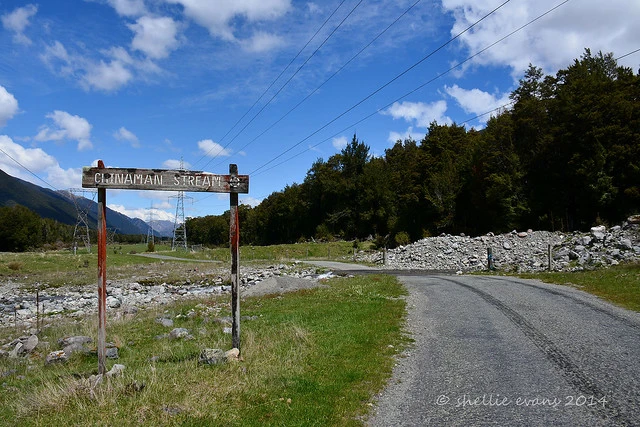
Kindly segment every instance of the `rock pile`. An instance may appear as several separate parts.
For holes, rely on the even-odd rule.
[[[602,226],[594,227],[587,233],[556,233],[541,231],[513,232],[500,235],[489,234],[476,237],[442,235],[438,237],[426,238],[409,245],[396,248],[388,251],[385,268],[394,269],[413,269],[462,272],[485,270],[488,268],[488,249],[491,248],[493,262],[496,269],[505,271],[532,272],[549,269],[549,249],[551,253],[551,269],[558,271],[575,271],[598,267],[605,267],[627,261],[640,260],[640,225],[630,220],[620,225],[609,228]],[[384,254],[379,251],[374,253],[361,252],[355,257],[359,261],[384,265]]]

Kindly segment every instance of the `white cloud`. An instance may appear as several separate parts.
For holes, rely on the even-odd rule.
[[[117,212],[127,216],[131,218],[138,218],[144,221],[148,221],[151,214],[152,220],[157,220],[174,221],[175,215],[163,210],[154,208],[128,208],[123,205],[113,204],[108,204],[109,208]]]
[[[93,148],[92,144],[90,140],[90,136],[92,126],[87,120],[79,116],[70,114],[63,111],[57,110],[52,113],[48,113],[46,117],[52,119],[55,126],[53,129],[46,125],[42,127],[39,132],[34,138],[37,141],[50,141],[73,140],[78,141],[78,150],[80,151]]]
[[[313,2],[308,2],[307,5],[307,9],[310,14],[314,14],[319,13],[323,10],[315,3]]]
[[[18,112],[18,103],[14,96],[10,93],[2,86],[0,84],[0,127],[5,126],[8,121]]]
[[[108,0],[109,4],[114,8],[119,15],[128,17],[135,16],[139,16],[145,13],[146,9],[143,0]]]
[[[132,48],[141,51],[150,58],[157,59],[166,58],[172,50],[176,49],[178,45],[178,41],[176,37],[178,32],[178,25],[172,18],[166,17],[157,17],[143,16],[137,20],[135,24],[131,24],[127,26],[135,33],[132,43]]]
[[[120,127],[118,131],[114,132],[113,137],[120,141],[126,141],[130,142],[132,147],[136,148],[140,147],[139,139],[136,135],[124,127]]]
[[[7,155],[0,155],[0,168],[8,174],[43,187],[47,186],[44,182],[36,178],[32,173],[40,177],[46,175],[43,179],[58,189],[72,188],[81,186],[82,176],[82,168],[64,170],[60,166],[56,159],[39,148],[25,148],[21,145],[16,143],[6,135],[0,135],[0,147]],[[25,170],[26,167],[29,171]]]
[[[26,27],[30,24],[29,20],[37,13],[38,9],[37,5],[30,4],[23,7],[17,8],[12,12],[1,16],[1,20],[4,28],[15,33],[13,38],[14,42],[27,45],[31,44],[31,40],[24,34]]]
[[[498,96],[480,90],[476,88],[469,90],[461,88],[457,85],[453,85],[452,87],[445,86],[446,93],[455,99],[465,112],[478,115],[483,114],[510,103],[509,94],[504,94],[498,97]],[[477,118],[482,122],[486,122],[492,115],[487,115]]]
[[[116,90],[125,85],[134,77],[131,72],[122,61],[114,59],[107,63],[102,60],[89,66],[86,73],[83,77],[82,84],[86,89],[93,88],[109,92]]]
[[[248,196],[245,196],[240,198],[240,204],[248,205],[252,207],[257,207],[262,201],[263,200]]]
[[[347,137],[343,136],[340,137],[332,139],[332,146],[338,150],[342,150],[347,146],[348,142]]]
[[[452,120],[448,116],[444,115],[447,109],[447,105],[446,101],[441,100],[428,104],[421,102],[396,102],[381,114],[389,115],[396,119],[400,118],[410,123],[414,123],[418,128],[428,128],[431,122],[435,121],[440,124],[451,124]]]
[[[41,60],[53,71],[56,65],[59,65],[59,72],[63,75],[68,75],[72,74],[75,68],[71,57],[63,44],[55,40],[53,44],[46,46],[45,50],[40,56]]]
[[[614,56],[619,56],[637,49],[637,42],[640,38],[640,2],[624,0],[583,0],[568,3],[474,59],[475,64],[505,66],[511,67],[515,76],[520,76],[530,63],[543,68],[549,74],[569,65],[583,53],[586,47],[593,51],[614,52]],[[508,4],[459,38],[464,48],[473,54],[554,7],[558,2],[554,0],[537,0]],[[494,1],[460,0],[442,0],[444,10],[453,13],[455,22],[450,34],[457,34],[497,6]],[[637,69],[637,59],[626,58],[620,63]]]
[[[113,92],[128,84],[136,78],[144,79],[151,75],[163,73],[161,69],[149,58],[142,60],[134,58],[123,47],[114,47],[100,51],[101,59],[97,60],[69,52],[61,42],[55,41],[54,43],[46,47],[44,52],[40,57],[53,73],[72,78],[80,83],[85,90],[98,90],[106,92]]]
[[[409,127],[405,132],[401,133],[393,131],[389,133],[388,141],[392,144],[395,144],[398,140],[403,141],[408,140],[406,139],[411,139],[415,141],[420,141],[425,138],[426,133],[422,132],[414,131],[413,127]]]
[[[185,15],[192,19],[200,25],[208,29],[211,35],[226,40],[235,40],[234,32],[231,23],[235,18],[243,18],[255,22],[275,19],[284,15],[291,7],[291,0],[219,0],[215,1],[207,0],[164,0],[170,3],[179,4],[183,7]]]
[[[182,160],[173,159],[169,159],[164,162],[163,161],[163,166],[168,169],[173,169],[178,170],[182,168],[186,170],[190,170],[191,164]]]
[[[273,50],[285,44],[283,39],[276,35],[263,32],[257,32],[254,36],[249,39],[242,41],[243,49],[249,52],[256,53],[260,53]]]
[[[224,148],[219,144],[215,142],[210,139],[202,140],[197,143],[197,144],[202,153],[206,156],[211,157],[226,156],[230,156],[231,152],[227,149]]]

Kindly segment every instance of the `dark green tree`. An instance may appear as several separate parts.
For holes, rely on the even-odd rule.
[[[0,208],[0,251],[22,252],[32,248],[38,248],[43,243],[42,238],[42,226],[41,219],[37,214],[25,207],[20,205],[14,205],[16,206]]]

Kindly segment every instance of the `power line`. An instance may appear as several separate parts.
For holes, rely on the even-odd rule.
[[[499,111],[515,103],[515,100],[510,102],[502,105],[491,110],[477,115],[464,121],[460,122],[460,124],[464,124],[480,118],[488,114],[490,114],[496,111]]]
[[[316,54],[353,13],[356,9],[364,0],[360,0],[333,30],[314,51],[298,68],[289,78],[261,108],[227,144],[223,148],[227,148],[264,110],[281,92],[302,69]],[[216,158],[219,153],[224,150],[221,150],[205,164],[203,168],[207,166],[212,160]]]
[[[0,151],[8,157],[13,161],[32,175],[36,178],[55,190],[60,192],[60,190],[42,178],[37,175],[25,166],[15,159],[5,151],[1,148],[0,147]]]
[[[250,141],[239,149],[238,151],[242,151],[247,147],[265,134],[279,123],[312,96],[339,73],[384,34],[422,0],[417,0],[381,32],[356,53],[335,72],[321,84],[317,87],[304,98],[266,129],[255,137]]]
[[[219,142],[222,142],[232,131],[249,113],[275,84],[286,71],[301,54],[311,42],[319,33],[344,3],[347,0],[343,0],[333,11],[323,23],[316,31],[314,34],[298,52],[290,61],[287,65],[266,89],[262,93],[249,109],[244,113],[224,135]],[[199,163],[202,159],[208,155],[213,150],[210,150],[202,156],[195,164]],[[222,151],[230,144],[226,144],[220,151]]]
[[[249,174],[253,174],[309,139],[366,101],[384,89],[435,54],[470,30],[484,20],[511,1],[512,0],[507,0],[501,4],[459,33],[415,63],[387,82],[361,100],[315,131],[303,139],[269,161],[256,169]]]
[[[570,1],[571,0],[565,0],[552,8],[506,35],[498,40],[482,49],[473,55],[458,63],[442,73],[422,84],[391,102],[347,127],[329,137],[310,147],[259,173],[261,174],[278,166],[279,166],[333,138],[374,116],[393,105],[395,103],[418,91],[434,81],[440,78],[500,43],[506,39],[549,14]],[[345,112],[340,115],[325,125],[277,156],[262,165],[249,174],[256,175],[256,172],[262,169],[316,134],[347,113]],[[362,104],[362,101],[357,104],[356,105]],[[354,106],[347,112],[356,107]]]
[[[614,59],[617,61],[633,54],[640,52],[640,48]]]

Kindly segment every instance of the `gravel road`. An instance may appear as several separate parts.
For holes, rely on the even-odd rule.
[[[444,276],[400,276],[410,293],[408,325],[416,344],[399,360],[389,385],[380,396],[377,409],[369,421],[370,426],[478,426],[484,425],[517,426],[640,426],[640,314],[615,307],[576,289],[511,278],[442,275]]]

